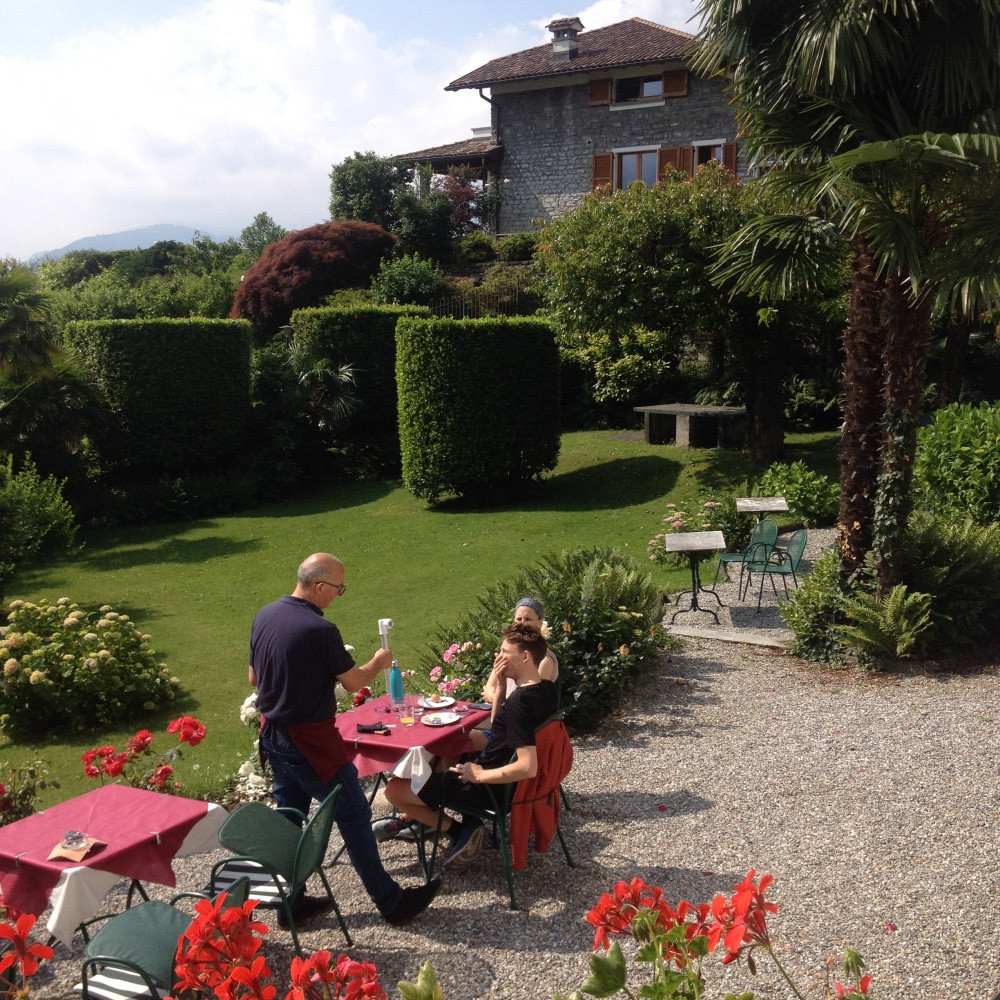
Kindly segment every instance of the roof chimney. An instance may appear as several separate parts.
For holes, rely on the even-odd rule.
[[[546,28],[553,33],[553,62],[565,62],[576,57],[579,45],[577,35],[585,27],[578,17],[554,19]]]

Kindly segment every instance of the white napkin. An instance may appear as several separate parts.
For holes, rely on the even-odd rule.
[[[417,795],[431,775],[433,758],[424,746],[415,746],[408,750],[391,772],[393,776],[410,779],[412,792]]]

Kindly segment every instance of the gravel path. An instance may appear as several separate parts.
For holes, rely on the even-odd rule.
[[[781,909],[769,922],[782,960],[807,997],[824,997],[823,970],[828,956],[841,957],[846,944],[858,948],[874,977],[873,996],[884,1000],[929,997],[993,999],[1000,991],[1000,887],[997,818],[1000,801],[1000,672],[915,671],[876,676],[826,670],[769,650],[711,640],[689,640],[643,679],[622,711],[594,734],[575,738],[576,764],[566,786],[573,806],[562,821],[577,867],[568,869],[556,844],[547,856],[533,855],[516,880],[524,911],[509,911],[497,855],[487,849],[465,875],[449,877],[432,909],[409,928],[393,929],[377,918],[350,867],[339,863],[331,872],[333,886],[355,940],[352,956],[375,962],[389,996],[397,997],[396,981],[415,978],[421,962],[430,957],[448,1000],[539,1000],[578,988],[586,977],[592,933],[582,916],[617,879],[637,877],[662,887],[669,899],[705,900],[732,887],[751,868],[774,875],[771,895]],[[760,999],[791,996],[767,957],[760,958],[757,977],[709,958],[706,998],[755,988]],[[63,947],[33,982],[33,997],[66,997],[79,975],[79,940],[72,952]],[[290,938],[268,917],[267,955],[279,976],[290,968]],[[406,884],[417,878],[413,847],[385,844],[385,863]],[[302,935],[306,948],[343,948],[333,921],[322,915]],[[182,887],[198,887],[211,860],[205,855],[177,863]]]

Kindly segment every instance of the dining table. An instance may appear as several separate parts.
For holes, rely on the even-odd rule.
[[[23,912],[39,915],[51,905],[47,928],[53,937],[68,946],[78,926],[98,913],[109,890],[122,878],[176,887],[172,859],[218,849],[218,831],[228,814],[220,805],[111,782],[0,828],[0,887],[4,900]],[[82,832],[89,844],[82,858],[62,848],[68,831]]]
[[[403,716],[394,713],[389,695],[369,699],[362,704],[337,715],[336,725],[343,739],[355,749],[354,763],[361,778],[392,770],[413,747],[423,747],[433,757],[459,758],[473,749],[469,733],[491,717],[490,709],[478,708],[466,701],[444,698],[437,704],[427,699],[423,716],[415,716],[413,725],[404,725],[400,720]],[[387,728],[375,733],[360,731],[358,726],[367,727],[381,723]],[[429,724],[436,714],[450,720],[441,725]]]
[[[711,609],[700,607],[698,599],[700,593],[707,593],[712,595],[721,607],[723,603],[714,590],[703,588],[700,583],[699,564],[711,553],[724,550],[726,546],[724,535],[720,530],[667,533],[665,537],[665,547],[668,552],[682,553],[688,557],[691,571],[691,590],[679,593],[677,599],[678,609],[671,618],[671,625],[679,614],[703,611],[713,616],[718,624],[718,614]],[[691,605],[686,608],[679,608],[682,595],[691,593]]]

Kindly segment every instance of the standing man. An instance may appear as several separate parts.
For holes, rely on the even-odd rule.
[[[428,906],[440,887],[440,878],[424,886],[404,889],[384,870],[371,826],[371,810],[359,782],[352,751],[343,741],[335,725],[336,707],[335,684],[339,681],[348,692],[356,692],[392,664],[392,650],[380,649],[368,663],[356,667],[335,624],[323,618],[323,610],[346,591],[344,563],[328,553],[314,553],[299,566],[295,591],[262,608],[253,621],[250,649],[249,682],[257,688],[257,704],[261,717],[260,747],[262,756],[270,763],[274,779],[273,793],[278,806],[289,806],[308,814],[311,800],[322,801],[339,786],[335,820],[352,863],[376,907],[387,921],[396,926],[408,922]],[[327,907],[327,901],[302,895],[292,906],[297,923]]]

